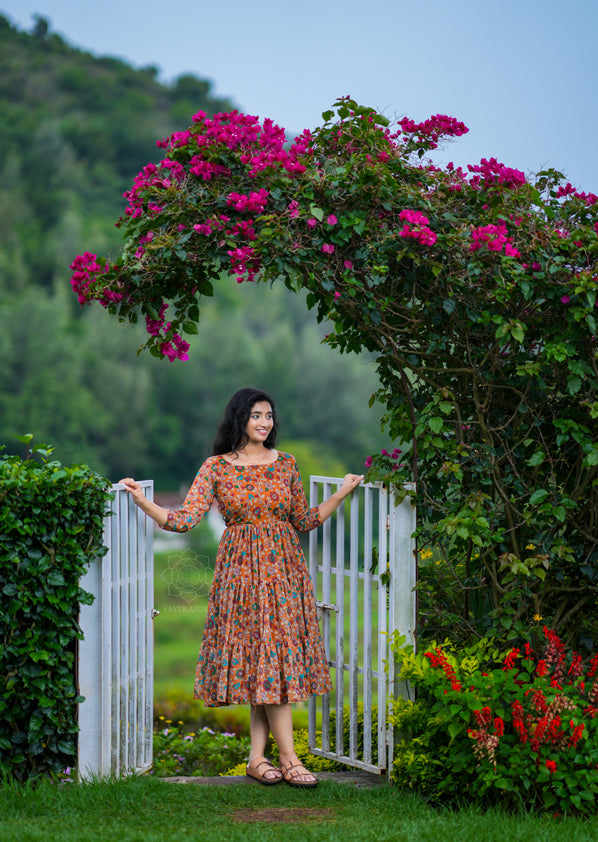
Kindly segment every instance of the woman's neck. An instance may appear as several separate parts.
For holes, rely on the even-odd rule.
[[[244,447],[239,449],[226,455],[229,461],[238,464],[259,464],[272,462],[275,451],[267,448],[262,444],[255,444],[249,443]]]

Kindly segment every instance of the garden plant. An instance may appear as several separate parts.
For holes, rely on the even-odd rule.
[[[449,644],[429,646],[416,653],[396,636],[392,647],[401,666],[402,675],[418,690],[418,701],[394,700],[394,722],[402,736],[395,756],[393,777],[400,785],[432,796],[437,801],[457,802],[465,795],[478,803],[547,811],[560,816],[571,811],[594,812],[598,786],[598,654],[585,670],[580,654],[568,655],[559,636],[545,626],[534,635],[541,657],[530,643],[505,654],[486,638],[460,651]]]
[[[376,354],[386,429],[399,448],[372,456],[369,477],[391,483],[401,494],[404,480],[415,480],[420,553],[432,547],[452,584],[448,593],[433,575],[422,579],[421,622],[431,636],[443,628],[467,641],[495,632],[516,638],[537,614],[568,643],[588,654],[598,638],[598,432],[597,304],[598,198],[574,188],[554,169],[531,178],[491,157],[467,168],[434,165],[426,156],[441,142],[468,131],[458,120],[439,114],[419,124],[405,117],[392,127],[386,117],[345,98],[324,114],[322,128],[303,132],[288,149],[282,128],[235,111],[210,118],[199,111],[190,128],[159,142],[164,158],[143,168],[134,181],[120,225],[125,236],[122,252],[114,262],[88,253],[74,259],[72,285],[82,305],[97,300],[121,320],[144,320],[151,354],[185,360],[190,336],[197,335],[202,297],[212,295],[224,272],[235,274],[239,282],[281,281],[293,290],[306,289],[308,304],[333,325],[327,341],[342,352],[367,350]]]

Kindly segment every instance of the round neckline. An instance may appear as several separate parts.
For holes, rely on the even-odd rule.
[[[257,467],[266,468],[271,467],[279,461],[281,454],[277,451],[276,458],[272,462],[264,463],[237,464],[236,464],[228,460],[222,455],[219,457],[225,464],[235,468],[242,468]]]

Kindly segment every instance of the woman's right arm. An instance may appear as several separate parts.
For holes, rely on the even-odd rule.
[[[166,525],[170,510],[162,507],[145,497],[142,487],[132,478],[124,478],[119,481],[130,494],[134,502],[150,517],[162,528]]]

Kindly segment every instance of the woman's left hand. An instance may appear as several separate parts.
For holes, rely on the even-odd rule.
[[[364,475],[347,474],[343,479],[343,484],[339,490],[343,497],[351,493],[364,479]]]

